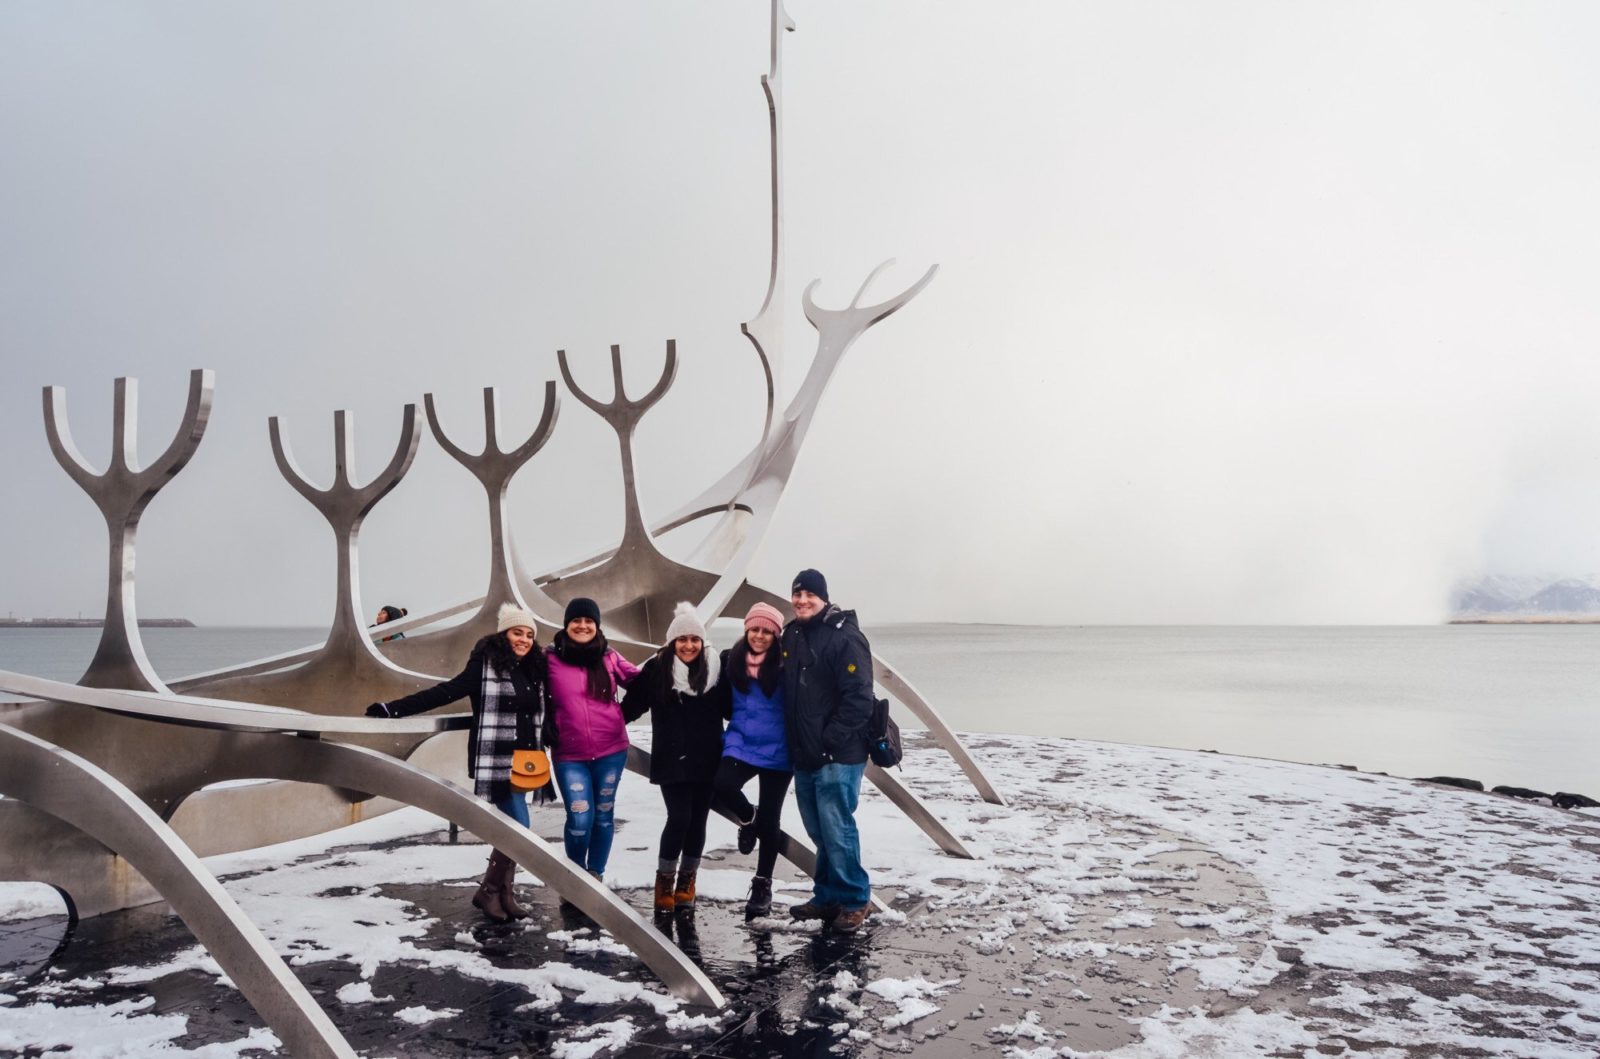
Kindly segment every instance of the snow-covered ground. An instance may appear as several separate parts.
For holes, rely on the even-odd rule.
[[[707,967],[747,1014],[757,1005],[735,991],[759,966],[785,965],[802,978],[803,1004],[771,1006],[780,1031],[828,1035],[837,1054],[986,1052],[1029,1059],[1095,1054],[1140,1059],[1174,1056],[1475,1055],[1588,1058],[1600,1053],[1600,819],[1492,796],[1315,766],[1075,741],[976,736],[969,743],[1010,802],[1002,808],[979,801],[946,755],[909,739],[907,781],[981,858],[968,862],[943,855],[885,799],[869,790],[860,811],[868,867],[895,905],[865,939],[828,952],[826,970],[807,978],[805,960],[821,960],[806,929],[777,919],[721,932],[740,945],[707,940]],[[343,965],[349,982],[324,998],[337,1025],[377,1010],[426,1038],[472,1016],[455,999],[431,1005],[386,993],[385,969],[421,967],[475,987],[514,987],[523,1012],[559,1025],[550,1050],[566,1057],[617,1055],[640,1043],[694,1046],[740,1030],[739,1015],[687,1010],[594,930],[539,931],[555,958],[517,961],[409,899],[406,886],[458,882],[462,905],[483,862],[483,847],[438,842],[438,820],[408,809],[331,836],[207,861],[293,965]],[[70,1048],[77,1055],[255,1054],[274,1045],[264,1030],[196,1045],[183,1014],[156,1014],[138,1001],[97,1002],[96,992],[156,980],[179,969],[221,976],[203,953],[193,949],[148,965],[128,964],[72,979],[0,972],[0,1053]],[[630,776],[619,793],[620,833],[608,880],[643,910],[662,812],[654,789]],[[702,924],[735,920],[749,879],[749,863],[731,851],[732,828],[713,822],[716,857],[701,876]],[[562,1012],[578,1004],[607,1010],[604,1020],[559,1029]],[[0,887],[0,906],[33,901],[37,891]],[[803,885],[791,882],[779,902],[804,899]]]

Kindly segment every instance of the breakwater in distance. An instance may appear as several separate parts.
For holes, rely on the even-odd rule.
[[[15,618],[0,618],[0,628],[51,629],[101,628],[105,624],[102,618]],[[196,628],[195,622],[185,618],[139,618],[137,623],[140,628]]]

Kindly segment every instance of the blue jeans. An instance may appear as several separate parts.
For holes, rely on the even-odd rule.
[[[813,889],[815,903],[853,909],[867,905],[871,896],[870,878],[861,863],[859,834],[853,814],[857,806],[866,763],[850,765],[834,762],[814,771],[796,769],[794,775],[796,800],[806,831],[816,846],[817,858]]]
[[[505,815],[513,819],[525,828],[529,827],[530,819],[527,801],[527,792],[513,789],[502,799],[493,802],[494,807]]]
[[[598,875],[603,875],[614,838],[614,811],[616,790],[627,759],[627,751],[623,750],[601,758],[583,761],[556,761],[553,766],[554,777],[566,811],[564,841],[567,858],[580,867]]]

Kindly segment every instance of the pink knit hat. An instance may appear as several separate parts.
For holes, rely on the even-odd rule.
[[[751,607],[744,620],[744,626],[747,630],[753,626],[760,626],[768,628],[775,636],[782,632],[783,620],[781,613],[773,606],[764,602],[758,602]]]

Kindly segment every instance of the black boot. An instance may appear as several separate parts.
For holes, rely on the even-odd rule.
[[[769,877],[755,876],[752,881],[750,892],[745,909],[745,918],[746,922],[759,917],[764,917],[770,915],[772,904],[772,881]]]

